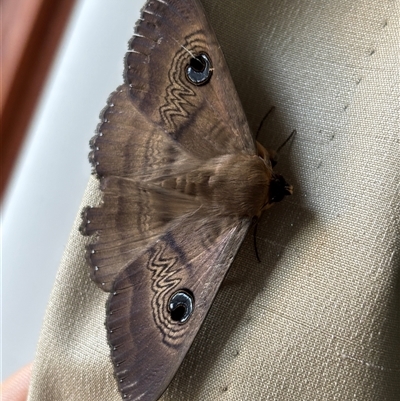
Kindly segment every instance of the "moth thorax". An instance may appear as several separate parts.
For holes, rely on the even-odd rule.
[[[215,206],[219,207],[229,214],[233,214],[243,217],[250,217],[259,216],[264,206],[268,201],[269,184],[272,176],[272,168],[257,156],[245,155],[232,155],[232,156],[221,158],[214,177],[210,180],[210,184],[213,194]]]

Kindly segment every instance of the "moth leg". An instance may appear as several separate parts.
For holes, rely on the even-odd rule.
[[[255,254],[258,262],[261,263],[261,260],[259,256],[257,245],[257,230],[258,226],[259,218],[255,217],[252,222],[254,224],[253,239],[254,242],[253,242]]]
[[[279,153],[285,145],[289,142],[292,137],[297,134],[297,132],[295,128],[291,133],[285,140],[278,148],[276,152],[277,156]]]
[[[271,113],[275,110],[275,106],[272,106],[265,115],[262,119],[256,132],[255,138],[257,139],[259,132],[260,132],[263,125],[266,120]]]

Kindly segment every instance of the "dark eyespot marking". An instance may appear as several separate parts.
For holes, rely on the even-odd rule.
[[[191,58],[189,63],[186,67],[186,76],[189,82],[197,86],[203,85],[209,82],[211,78],[212,74],[212,66],[211,61],[208,55],[204,53],[200,53],[198,56]]]
[[[187,322],[193,312],[194,308],[194,296],[190,291],[186,290],[179,290],[171,296],[168,305],[169,310],[172,320],[182,324]]]

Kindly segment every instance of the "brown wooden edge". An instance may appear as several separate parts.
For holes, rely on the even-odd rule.
[[[0,194],[3,195],[15,161],[44,82],[75,0],[0,0],[1,14],[1,49],[1,70],[0,157]]]

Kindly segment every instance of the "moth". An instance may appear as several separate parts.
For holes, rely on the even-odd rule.
[[[113,92],[100,116],[101,121],[91,142],[90,162],[100,181],[102,201],[98,207],[87,207],[82,214],[81,232],[92,237],[87,256],[92,280],[103,290],[110,293],[106,307],[106,326],[116,380],[123,400],[155,401],[160,397],[174,376],[202,323],[221,283],[253,219],[259,217],[263,211],[293,191],[282,176],[273,171],[271,154],[254,140],[215,34],[207,21],[201,4],[195,0],[150,0],[144,5],[125,58],[124,83]]]

